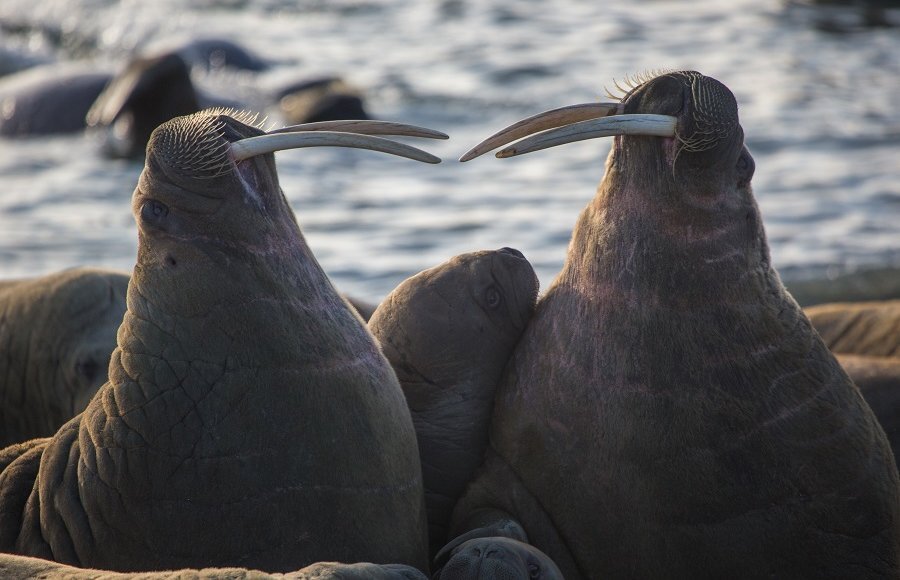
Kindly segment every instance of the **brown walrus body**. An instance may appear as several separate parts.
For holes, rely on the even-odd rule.
[[[414,429],[396,377],[361,320],[337,293],[308,248],[280,188],[271,153],[235,162],[232,143],[262,132],[214,111],[174,120],[159,127],[150,139],[145,167],[132,200],[140,234],[137,262],[128,289],[128,307],[110,365],[109,379],[84,411],[39,446],[25,450],[0,475],[0,549],[78,566],[125,571],[214,566],[236,566],[288,572],[321,560],[408,564],[427,571],[423,496]],[[22,487],[29,471],[35,472],[23,510]]]
[[[482,461],[487,440],[494,393],[504,367],[534,310],[539,284],[533,269],[521,252],[507,247],[499,250],[473,252],[460,255],[407,279],[386,297],[370,320],[369,327],[396,372],[411,412],[416,431],[423,474],[431,551],[435,552],[446,543],[447,527],[453,507]]]
[[[900,300],[890,301],[824,304],[806,308],[806,314],[828,347],[835,353],[874,356],[900,357]]]
[[[115,338],[125,310],[125,298],[128,274],[92,268],[75,268],[39,277],[0,283],[0,411],[0,447],[34,438],[52,435],[64,423],[83,410],[98,388],[105,382],[111,353],[116,345]]]
[[[520,524],[529,541],[553,558],[568,578],[834,578],[897,577],[900,572],[900,495],[894,459],[873,414],[781,283],[771,264],[761,219],[749,186],[754,164],[744,145],[734,97],[723,84],[694,72],[665,73],[636,87],[623,101],[624,112],[665,114],[676,118],[675,138],[617,136],[598,193],[579,218],[563,270],[543,298],[513,356],[497,392],[488,460],[455,511],[456,533],[485,534],[511,522]]]

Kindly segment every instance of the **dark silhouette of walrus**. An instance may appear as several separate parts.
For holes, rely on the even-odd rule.
[[[460,535],[438,555],[439,578],[529,577],[505,570],[504,550],[492,537],[524,540],[551,556],[567,578],[880,578],[900,575],[900,497],[896,468],[885,436],[868,406],[783,286],[771,264],[761,218],[749,186],[755,165],[744,144],[734,96],[722,83],[691,70],[638,79],[620,103],[557,110],[511,127],[463,156],[464,160],[537,130],[551,129],[503,149],[500,158],[590,137],[616,135],[597,194],[578,219],[563,270],[540,301],[497,390],[486,461],[454,511],[452,535]],[[470,546],[462,556],[478,563],[460,570],[452,566],[463,543]],[[515,552],[529,549],[519,540]]]
[[[129,277],[124,273],[93,268],[75,268],[35,278],[0,282],[0,399],[0,447],[34,438],[50,436],[64,423],[81,411],[100,386],[106,381],[110,355],[116,345],[116,334],[125,311],[125,296]]]
[[[0,452],[0,550],[78,566],[123,571],[169,570],[182,567],[237,566],[285,573],[321,561],[392,563],[385,571],[401,578],[412,566],[427,571],[425,512],[415,433],[397,378],[359,316],[336,291],[307,246],[278,182],[272,150],[329,145],[371,148],[433,163],[440,160],[414,147],[359,132],[447,137],[437,132],[389,123],[349,123],[355,133],[336,123],[327,132],[301,126],[267,134],[222,111],[212,110],[168,121],[153,132],[132,204],[138,227],[138,258],[126,293],[128,306],[111,360],[109,378],[85,410],[48,439],[37,440]]]
[[[382,301],[369,321],[369,327],[395,371],[411,412],[419,448],[428,517],[430,551],[431,556],[446,543],[447,527],[453,507],[482,461],[487,440],[494,393],[504,367],[534,310],[539,284],[533,268],[518,250],[503,248],[499,250],[473,252],[460,255],[405,280]]]
[[[112,158],[139,158],[143,156],[151,132],[159,125],[175,117],[186,115],[214,106],[239,107],[244,105],[229,98],[199,90],[191,75],[191,63],[207,68],[235,66],[251,71],[264,70],[267,65],[228,41],[206,39],[189,43],[180,49],[136,56],[117,71],[102,71],[86,65],[52,65],[35,68],[0,80],[0,136],[13,138],[78,132],[86,129],[99,136],[101,153]],[[324,121],[368,119],[361,94],[336,77],[289,84],[276,92],[275,98],[287,122],[293,124]]]

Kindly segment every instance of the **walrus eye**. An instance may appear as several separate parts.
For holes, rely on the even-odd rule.
[[[529,578],[535,579],[541,577],[541,570],[538,564],[532,562],[528,564]]]
[[[485,292],[485,299],[486,303],[489,307],[493,309],[498,307],[502,301],[502,297],[499,291],[492,285],[487,288]]]
[[[141,209],[141,216],[144,220],[152,223],[159,222],[167,216],[169,212],[168,206],[154,199],[151,199],[144,202]]]

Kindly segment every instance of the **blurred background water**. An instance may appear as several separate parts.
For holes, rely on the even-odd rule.
[[[285,82],[321,74],[339,74],[363,90],[373,117],[425,125],[451,134],[450,141],[417,143],[445,160],[435,167],[369,152],[340,149],[309,149],[277,153],[281,184],[316,255],[341,290],[376,301],[407,276],[464,251],[511,246],[522,250],[536,267],[544,289],[561,267],[573,224],[601,178],[610,142],[594,140],[504,161],[487,156],[465,164],[455,162],[459,155],[492,132],[521,118],[555,106],[600,100],[614,80],[652,68],[696,69],[727,84],[736,95],[748,146],[757,162],[753,186],[764,217],[775,264],[786,280],[829,277],[867,267],[900,265],[900,28],[859,28],[848,13],[844,32],[824,31],[819,10],[778,0],[606,0],[501,1],[491,0],[327,0],[1,0],[0,5],[0,49],[38,60],[83,60],[98,66],[120,66],[132,54],[203,37],[227,38],[276,63],[269,72],[197,72],[204,88],[249,100]],[[130,270],[136,254],[136,233],[129,201],[142,164],[102,158],[92,137],[81,135],[0,141],[0,278],[31,276],[85,263]]]

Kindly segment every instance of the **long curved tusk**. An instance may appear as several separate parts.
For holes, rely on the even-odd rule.
[[[623,105],[619,103],[583,103],[549,110],[532,116],[517,122],[499,131],[472,148],[459,159],[460,162],[466,162],[491,150],[532,134],[538,132],[582,121],[600,118],[621,113]]]
[[[316,131],[311,132],[268,134],[244,139],[231,143],[231,151],[235,161],[243,160],[254,156],[287,149],[329,146],[345,147],[367,149],[392,154],[427,163],[440,163],[441,159],[420,149],[379,137],[350,133]]]
[[[585,121],[541,133],[522,140],[498,152],[495,157],[506,158],[540,150],[571,142],[601,137],[620,135],[642,135],[670,137],[675,135],[677,119],[673,116],[650,114],[631,114]]]
[[[382,135],[405,136],[439,139],[449,139],[448,135],[442,132],[418,126],[392,122],[373,120],[335,120],[301,124],[288,126],[268,132],[267,134],[294,133],[301,132],[328,131],[352,133],[367,135]]]

